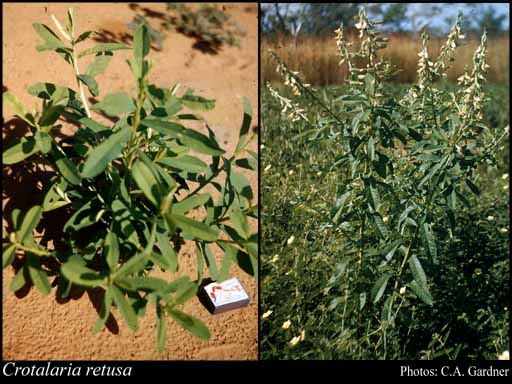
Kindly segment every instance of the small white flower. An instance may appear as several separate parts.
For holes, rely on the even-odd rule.
[[[290,344],[292,347],[299,343],[300,339],[300,336],[295,336],[297,337],[293,337],[290,341]]]
[[[290,170],[288,174],[291,176],[292,174],[293,176],[294,171],[295,170]]]
[[[264,172],[267,172],[269,169],[270,171],[271,165],[270,163],[266,168],[265,166]]]
[[[301,333],[300,337],[300,341],[304,341],[305,337],[305,330],[302,330]]]
[[[293,235],[287,240],[287,245],[291,245],[294,241],[294,239],[295,239]]]
[[[271,261],[273,263],[277,262],[279,259],[279,255],[277,254],[275,255],[274,256]]]
[[[509,355],[509,351],[504,351],[503,353],[499,355],[498,359],[501,360],[510,360]]]
[[[288,320],[284,322],[282,326],[283,329],[287,329],[291,326],[291,322],[292,321]]]
[[[265,147],[265,145],[263,144],[262,145],[261,143],[260,148],[262,151]]]
[[[507,233],[508,231],[508,229],[504,227],[503,227],[498,230],[502,233]]]
[[[318,173],[317,171],[317,176],[321,176],[322,172],[320,170]]]
[[[504,173],[502,176],[503,181],[504,180],[508,179],[509,175],[508,173]]]
[[[262,319],[265,319],[269,317],[273,312],[272,310],[270,310],[266,311],[262,316]]]
[[[383,222],[386,223],[388,222],[389,218],[390,217],[386,216],[383,218]]]
[[[406,291],[406,287],[404,286],[403,285],[400,289],[399,293],[403,295],[403,293],[404,295]]]
[[[490,215],[487,217],[488,222],[489,221],[493,221],[494,220],[494,216]]]
[[[504,190],[508,190],[509,188],[508,184],[504,185],[503,188]]]

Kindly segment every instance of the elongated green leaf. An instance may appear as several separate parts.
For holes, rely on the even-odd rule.
[[[376,184],[374,179],[372,178],[370,181],[369,185],[370,193],[373,205],[374,210],[379,210],[380,206],[380,195]]]
[[[251,136],[249,132],[252,119],[252,109],[248,98],[244,96],[243,100],[244,108],[244,113],[243,120],[239,135],[239,140],[236,148],[234,153],[239,153],[244,150],[249,142],[250,142]]]
[[[104,72],[108,66],[113,56],[109,55],[99,55],[101,56],[96,56],[94,60],[89,64],[85,72],[85,74],[86,74],[93,78],[100,74]]]
[[[212,251],[209,245],[205,243],[204,247],[207,265],[209,270],[211,279],[214,281],[218,281],[219,279],[219,273],[216,261]]]
[[[381,237],[381,238],[386,239],[388,235],[389,231],[387,227],[383,221],[382,217],[380,215],[376,214],[377,215],[373,215],[374,223],[375,223],[375,227]]]
[[[151,39],[149,34],[148,29],[145,25],[140,25],[136,30],[134,34],[134,41],[133,46],[134,56],[135,60],[139,63],[140,67],[142,67],[142,61],[149,52],[151,47]]]
[[[105,292],[101,307],[100,309],[99,318],[96,322],[93,328],[93,334],[98,333],[105,325],[110,315],[111,308],[113,299],[110,286]]]
[[[422,287],[426,288],[427,286],[427,280],[426,275],[422,267],[420,262],[416,256],[412,255],[409,259],[409,264],[414,278],[416,282],[418,282]]]
[[[16,274],[11,282],[10,287],[11,292],[16,292],[21,289],[26,285],[27,281],[26,276],[27,272],[26,268],[29,268],[24,266],[20,268]]]
[[[3,164],[9,165],[17,163],[26,159],[39,151],[39,147],[36,143],[35,137],[30,136],[28,137],[23,137],[15,144],[3,152],[2,159]]]
[[[50,46],[55,49],[60,48],[66,48],[65,46],[59,38],[50,28],[43,24],[37,23],[32,24],[32,25],[37,34],[45,41],[45,45]]]
[[[127,324],[132,331],[135,332],[137,328],[137,315],[134,309],[130,304],[121,290],[114,285],[113,284],[110,288],[114,302],[121,313]]]
[[[189,108],[193,110],[204,111],[209,111],[215,108],[215,100],[211,99],[207,99],[199,96],[193,95],[184,95],[179,99],[182,104]]]
[[[82,33],[75,39],[75,44],[77,44],[88,39],[90,37],[96,33],[93,31],[86,31]]]
[[[185,313],[175,308],[166,308],[170,316],[181,326],[190,332],[195,336],[201,339],[206,340],[210,339],[210,333],[207,327],[200,320]]]
[[[466,178],[465,181],[467,185],[470,189],[475,195],[480,195],[480,191],[478,187],[468,178]]]
[[[160,305],[156,305],[156,314],[157,318],[156,322],[157,334],[157,348],[159,352],[163,352],[165,348],[166,339],[167,323],[165,313]]]
[[[196,284],[191,281],[187,281],[189,282],[184,282],[180,284],[176,291],[173,301],[175,305],[180,305],[185,303],[192,298],[197,294],[197,290],[198,288]]]
[[[81,176],[76,166],[69,158],[63,155],[55,161],[57,168],[64,178],[70,183],[74,185],[79,185],[81,182]]]
[[[93,96],[98,96],[99,92],[98,84],[97,83],[95,79],[89,75],[86,74],[82,74],[78,76],[79,80],[86,85]]]
[[[110,271],[114,271],[117,267],[119,260],[120,253],[119,250],[119,241],[117,236],[115,232],[109,231],[105,239],[104,247],[106,255],[106,261],[110,269]]]
[[[158,247],[162,254],[162,256],[165,260],[167,265],[169,266],[170,272],[177,272],[178,268],[178,256],[171,243],[167,232],[163,233],[157,232],[156,236]]]
[[[100,53],[103,52],[108,52],[125,49],[129,49],[131,48],[123,44],[115,43],[99,43],[88,49],[78,54],[78,59],[87,55]]]
[[[115,117],[131,113],[135,111],[136,107],[131,97],[125,93],[120,92],[116,93],[110,94],[104,97],[103,100],[93,105],[91,109],[96,111],[100,111],[111,117]]]
[[[215,156],[219,156],[225,152],[218,147],[216,143],[205,135],[191,129],[186,128],[183,126],[176,123],[154,119],[147,118],[141,121],[141,124],[145,125],[154,129],[161,134],[176,138],[183,142],[183,144],[200,153]]]
[[[28,93],[34,96],[47,100],[51,100],[54,105],[67,103],[70,100],[76,100],[76,92],[69,88],[57,85],[50,83],[37,83],[32,85],[27,89]]]
[[[125,147],[126,142],[130,139],[130,126],[123,126],[121,130],[113,134],[90,152],[85,162],[81,175],[84,178],[93,178],[102,172],[112,160],[116,159],[121,154]]]
[[[42,216],[42,207],[37,205],[29,209],[25,215],[21,224],[19,231],[17,232],[18,240],[22,243],[31,237],[33,231],[39,223]]]
[[[27,256],[29,275],[36,288],[44,295],[48,295],[51,290],[51,286],[48,280],[48,276],[46,272],[41,269],[40,259],[38,256],[28,253]]]
[[[106,277],[102,276],[99,272],[93,270],[85,266],[85,263],[81,257],[77,255],[73,255],[75,256],[70,257],[68,261],[62,264],[61,268],[61,272],[65,278],[77,285],[88,287],[97,287],[102,285],[106,283]]]
[[[173,213],[172,218],[176,223],[177,226],[182,229],[182,231],[189,234],[195,238],[202,240],[209,241],[213,241],[217,240],[218,236],[218,231],[212,227],[210,227],[203,223],[187,217]]]
[[[138,290],[149,292],[159,291],[163,291],[167,288],[168,284],[165,280],[158,278],[147,276],[135,276],[129,277],[123,279]],[[116,282],[118,281],[116,278]]]
[[[142,161],[136,160],[131,169],[132,176],[135,181],[144,194],[153,205],[158,208],[160,207],[160,203],[162,199],[161,193],[162,189],[159,183],[157,175]]]
[[[391,275],[387,274],[385,274],[378,279],[374,285],[371,290],[371,294],[373,298],[373,303],[377,303],[381,298],[384,293],[387,286],[388,281]]]
[[[15,258],[16,245],[12,244],[8,245],[7,244],[3,246],[2,258],[3,256],[3,268],[4,270],[7,266],[11,265]]]
[[[97,211],[93,209],[93,202],[89,201],[82,206],[79,210],[74,213],[71,217],[65,224],[63,229],[65,233],[66,232],[71,229],[78,231],[78,230],[94,224],[97,222],[95,218]]]
[[[206,171],[208,167],[206,163],[196,157],[188,155],[182,155],[175,157],[167,157],[160,160],[158,162],[163,165],[175,168],[191,173],[200,173]]]
[[[359,310],[362,310],[364,307],[366,303],[367,296],[366,293],[361,293],[360,296]]]
[[[175,214],[183,215],[197,207],[204,205],[207,201],[211,199],[210,193],[205,193],[203,194],[197,194],[184,199],[174,204],[172,212]]]
[[[52,144],[52,140],[51,136],[47,133],[42,131],[37,131],[34,136],[36,141],[36,143],[39,149],[42,153],[47,154],[51,149]]]
[[[8,103],[15,115],[19,117],[32,127],[34,127],[34,122],[29,118],[29,114],[25,107],[17,97],[10,91],[3,92],[3,98],[4,102]]]
[[[108,127],[93,120],[89,118],[82,118],[78,121],[86,127],[90,129],[94,132],[97,133],[110,130],[111,128]]]
[[[245,240],[249,238],[250,234],[249,224],[246,216],[241,210],[238,206],[233,206],[230,217],[234,228],[241,237]]]
[[[121,278],[138,272],[145,268],[147,262],[152,253],[152,250],[155,244],[156,238],[156,225],[154,222],[152,228],[150,235],[149,240],[143,252],[132,257],[124,264],[112,275],[114,279]]]
[[[238,194],[244,197],[249,201],[252,201],[253,197],[253,192],[249,181],[242,173],[231,171],[229,179],[233,186],[233,187]]]
[[[368,146],[367,150],[369,158],[371,161],[375,161],[375,141],[373,137],[370,137],[368,141]]]
[[[432,306],[433,304],[433,299],[429,291],[418,283],[415,279],[412,282],[408,284],[411,289],[418,297],[419,298],[428,305]]]
[[[234,247],[229,247],[231,248],[226,248],[222,260],[220,271],[218,277],[218,281],[221,282],[225,280],[229,277],[230,268],[236,256],[236,252]]]
[[[431,231],[428,223],[423,223],[423,224],[420,229],[421,229],[421,236],[425,247],[431,259],[435,262],[437,258],[437,246],[435,241],[434,236]]]

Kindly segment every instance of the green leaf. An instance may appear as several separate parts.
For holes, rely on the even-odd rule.
[[[52,144],[52,140],[51,136],[47,133],[42,131],[37,131],[34,136],[38,147],[41,152],[45,154],[46,154],[51,151]]]
[[[211,99],[207,99],[199,96],[193,95],[184,95],[179,99],[182,104],[189,108],[193,110],[204,111],[209,111],[215,108],[215,100]]]
[[[31,279],[37,289],[44,295],[48,295],[51,291],[51,286],[48,280],[48,276],[46,272],[41,269],[40,258],[33,254],[27,252],[28,271]]]
[[[426,275],[422,267],[420,262],[416,256],[412,255],[409,259],[409,264],[414,278],[416,282],[418,282],[422,287],[426,288],[427,286],[427,280]]]
[[[371,294],[373,298],[373,303],[377,303],[381,298],[384,293],[387,286],[388,281],[391,276],[392,275],[386,274],[385,274],[378,279],[374,285],[371,290]]]
[[[360,296],[360,301],[359,308],[360,312],[364,307],[366,303],[366,299],[367,297],[366,293],[362,293],[358,296]]]
[[[128,275],[136,273],[140,271],[145,268],[147,262],[152,253],[152,250],[155,244],[156,238],[156,225],[157,224],[153,223],[152,228],[150,235],[149,240],[143,252],[136,255],[132,257],[115,272],[112,276],[115,279],[122,278]]]
[[[31,136],[27,137],[23,137],[15,144],[4,151],[2,157],[2,163],[8,165],[15,164],[22,161],[36,153],[39,152],[39,147],[36,143],[35,137]]]
[[[94,224],[98,221],[95,219],[98,209],[93,209],[93,202],[89,201],[82,206],[79,210],[74,213],[71,217],[65,224],[63,229],[65,233],[71,229],[76,231]]]
[[[84,41],[95,34],[95,32],[93,31],[86,31],[82,33],[75,39],[75,44],[77,44],[83,41]]]
[[[420,285],[416,280],[413,280],[412,282],[408,284],[411,289],[418,297],[419,298],[428,305],[432,306],[433,304],[433,299],[429,291],[425,288]]]
[[[236,192],[240,195],[244,197],[249,201],[252,201],[253,197],[253,192],[249,180],[242,174],[237,172],[231,171],[230,174],[229,179],[233,186]]]
[[[206,340],[210,339],[210,333],[207,327],[200,320],[188,315],[181,311],[175,308],[166,308],[170,316],[181,326],[190,332],[195,336],[201,339]]]
[[[134,36],[134,41],[133,45],[134,57],[142,68],[142,62],[145,56],[149,53],[151,46],[151,39],[147,27],[144,25],[140,25],[136,30]]]
[[[100,53],[103,52],[109,52],[124,49],[129,49],[131,48],[123,44],[115,43],[99,43],[88,49],[87,49],[79,54],[78,55],[78,59],[87,55]]]
[[[193,174],[197,173],[201,173],[207,170],[208,166],[206,163],[196,157],[188,155],[183,155],[175,157],[168,157],[158,160],[158,163],[171,167],[179,169]]]
[[[96,111],[100,111],[111,117],[115,117],[134,112],[136,107],[131,97],[125,93],[121,92],[107,95],[103,100],[93,105],[91,109]]]
[[[74,185],[79,185],[81,182],[81,176],[76,166],[69,158],[62,154],[56,159],[55,163],[57,168],[64,178],[70,183]]]
[[[476,195],[480,195],[480,191],[478,187],[468,178],[466,178],[465,181],[470,190]]]
[[[197,194],[186,198],[180,201],[175,203],[173,206],[172,212],[175,214],[183,215],[197,207],[204,205],[207,201],[211,199],[210,193],[205,193],[203,194]]]
[[[428,223],[423,223],[420,228],[421,232],[421,236],[425,247],[431,259],[435,262],[437,257],[437,246],[435,241],[434,236],[431,231]]]
[[[178,268],[178,256],[174,248],[171,244],[167,230],[164,234],[157,231],[156,236],[157,244],[162,254],[162,256],[165,260],[166,265],[168,265],[170,272],[177,272]]]
[[[29,209],[25,215],[22,222],[19,230],[17,233],[18,240],[22,243],[31,237],[33,231],[39,223],[42,215],[42,207],[37,205]]]
[[[206,258],[206,262],[209,270],[211,279],[214,281],[218,281],[219,277],[219,273],[214,255],[213,254],[209,245],[205,243],[204,248]]]
[[[25,107],[17,97],[10,91],[3,92],[3,100],[9,104],[13,111],[15,115],[19,117],[32,127],[34,127],[34,122],[29,118],[29,114]]]
[[[11,292],[16,292],[21,289],[25,286],[27,282],[26,275],[27,271],[26,268],[28,267],[22,266],[18,271],[11,282],[10,287]]]
[[[125,147],[126,142],[129,140],[131,131],[129,126],[123,126],[121,130],[113,134],[90,152],[85,162],[81,175],[84,178],[93,178],[102,172],[112,160],[116,159],[121,154]]]
[[[97,287],[102,285],[106,283],[106,277],[100,275],[100,273],[85,266],[84,260],[78,255],[73,255],[75,256],[70,257],[67,262],[63,263],[61,267],[61,272],[65,278],[73,283],[81,286],[90,287]]]
[[[232,209],[230,218],[232,222],[234,228],[241,237],[246,240],[249,238],[250,234],[249,224],[246,216],[241,210],[238,206],[233,206]]]
[[[234,153],[239,153],[244,150],[250,141],[251,135],[249,134],[250,126],[252,119],[252,109],[248,98],[244,96],[243,100],[244,108],[244,113],[243,120],[239,135],[239,140],[236,148]]]
[[[375,161],[375,141],[373,137],[370,137],[368,141],[368,154],[369,158],[371,161]]]
[[[93,132],[98,133],[105,131],[109,131],[111,128],[108,127],[93,120],[89,118],[82,118],[78,121],[86,127],[92,130]]]
[[[11,265],[15,258],[16,245],[15,244],[11,244],[6,247],[4,245],[2,254],[3,260],[3,268],[4,270],[7,266]]]
[[[377,186],[375,182],[375,179],[373,177],[369,179],[368,186],[370,193],[371,200],[374,210],[378,211],[380,207],[380,197]]]
[[[173,301],[174,305],[180,305],[185,303],[196,295],[197,293],[198,286],[194,283],[190,281],[180,284],[176,291]]]
[[[157,334],[157,348],[159,352],[163,352],[165,348],[167,324],[165,314],[161,306],[157,304],[156,309],[156,314],[157,318],[156,322]]]
[[[95,79],[89,75],[85,74],[82,74],[78,76],[79,80],[86,85],[93,96],[98,96],[99,92],[98,85]]]
[[[229,277],[230,268],[236,256],[236,249],[233,247],[229,247],[225,249],[225,250],[223,258],[222,257],[221,268],[218,277],[218,281],[221,282],[225,280]]]
[[[133,178],[137,184],[144,194],[153,205],[157,208],[159,208],[162,197],[161,195],[162,191],[157,175],[142,161],[136,160],[132,167],[131,172]]]
[[[62,104],[66,103],[70,100],[76,100],[76,92],[71,89],[66,87],[60,86],[50,83],[37,83],[32,85],[27,89],[28,93],[34,96],[47,100],[51,100],[54,106],[62,102]]]
[[[112,292],[113,300],[126,322],[130,329],[134,332],[137,330],[137,316],[133,307],[130,305],[122,291],[114,285],[109,288]]]
[[[104,327],[107,322],[108,318],[110,317],[110,313],[113,299],[112,300],[112,295],[110,287],[108,287],[105,292],[99,314],[100,318],[96,322],[93,328],[93,334],[97,333]]]
[[[111,55],[99,55],[101,56],[96,56],[94,60],[89,64],[85,72],[85,74],[86,74],[93,78],[100,74],[101,74],[105,71],[109,64],[113,56]]]
[[[141,290],[139,291],[154,292],[161,292],[165,290],[168,286],[168,284],[165,280],[158,278],[147,276],[135,276],[131,277],[125,278],[123,280],[128,283],[134,287],[136,291]],[[117,278],[116,282],[120,281]]]
[[[66,48],[66,47],[59,38],[50,28],[43,24],[37,23],[32,24],[32,25],[37,34],[45,41],[45,46],[50,47],[53,49],[62,48]]]
[[[193,237],[197,239],[208,241],[216,241],[219,235],[217,230],[203,223],[187,217],[177,214],[173,214],[172,218],[176,223],[177,226],[182,229],[182,231],[189,234]]]
[[[154,129],[163,135],[167,135],[173,138],[176,138],[183,142],[183,144],[200,153],[201,153],[213,156],[220,156],[225,152],[218,147],[216,143],[205,135],[176,123],[148,118],[141,121],[141,124],[145,125]]]
[[[106,255],[105,259],[110,269],[110,271],[114,271],[117,267],[119,260],[120,253],[119,250],[119,241],[117,236],[115,232],[111,231],[107,233],[105,240],[104,247]]]
[[[376,229],[381,237],[381,238],[386,239],[388,235],[389,231],[383,220],[381,216],[377,214],[376,213],[373,217]]]

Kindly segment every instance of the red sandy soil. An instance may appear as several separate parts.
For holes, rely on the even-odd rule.
[[[134,335],[128,328],[118,312],[114,309],[115,322],[96,335],[92,335],[92,328],[98,316],[96,292],[87,292],[65,301],[57,300],[55,287],[47,298],[34,289],[16,294],[10,292],[9,285],[13,275],[12,266],[3,271],[2,295],[3,311],[3,359],[36,360],[160,360],[203,359],[215,360],[234,359],[240,360],[257,359],[258,343],[258,288],[256,280],[233,265],[231,275],[238,278],[249,293],[251,304],[245,308],[213,316],[195,299],[185,304],[183,311],[204,320],[213,335],[209,341],[199,340],[172,321],[168,321],[167,344],[164,353],[157,353],[154,308],[149,304],[146,317],[139,318],[139,329]],[[256,130],[258,119],[258,33],[257,4],[226,3],[220,5],[245,28],[247,33],[241,40],[241,48],[224,46],[218,54],[204,53],[194,47],[195,40],[178,33],[169,32],[162,51],[152,50],[148,57],[156,62],[149,79],[157,85],[169,87],[178,82],[205,97],[216,99],[216,109],[203,114],[228,153],[232,153],[236,145],[243,114],[242,96],[248,96],[254,111],[253,125]],[[158,12],[166,13],[165,3],[142,3],[134,10],[126,3],[75,3],[65,4],[49,3],[15,4],[3,4],[3,90],[12,91],[26,106],[40,108],[40,101],[27,94],[26,88],[35,82],[49,82],[76,88],[71,68],[54,52],[37,52],[35,48],[41,41],[31,26],[35,21],[53,27],[49,14],[53,14],[61,21],[65,21],[68,5],[75,7],[75,27],[78,31],[103,30],[119,41],[132,33],[126,26],[143,7],[155,12],[149,20],[152,25],[159,26]],[[97,76],[101,97],[108,93],[122,91],[133,94],[135,86],[126,61],[131,51],[118,51],[104,74]],[[12,177],[12,170],[4,168],[3,208],[10,204],[30,206],[38,191],[33,182]],[[180,254],[180,275],[188,274],[193,280],[196,276],[196,258],[193,244],[186,244]],[[9,107],[3,104],[3,139],[21,134]],[[257,174],[247,174],[257,197]],[[257,144],[253,141],[251,149],[257,150]],[[73,129],[64,123],[64,130]],[[85,69],[87,60],[80,67]],[[3,228],[7,225],[4,217]]]

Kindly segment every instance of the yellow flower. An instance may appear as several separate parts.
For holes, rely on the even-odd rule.
[[[271,165],[270,163],[266,168],[265,166],[264,172],[267,172],[269,169],[270,171]]]
[[[508,184],[504,185],[503,188],[504,190],[508,190],[509,186]]]
[[[504,351],[503,353],[498,356],[498,360],[510,360],[509,355],[509,351]]]
[[[279,256],[277,253],[271,260],[271,262],[275,263],[276,262],[279,260]]]
[[[389,218],[390,217],[386,216],[383,218],[383,222],[386,223],[388,222]]]
[[[294,241],[294,239],[295,239],[293,235],[287,240],[287,245],[291,245]]]
[[[265,319],[269,317],[273,312],[272,310],[270,310],[266,311],[262,316],[262,319]]]
[[[404,295],[406,291],[406,287],[404,285],[402,288],[401,286],[399,293],[403,295],[403,293]]]
[[[508,173],[504,173],[502,176],[502,179],[505,180],[509,177],[509,174]]]
[[[292,321],[288,320],[284,322],[282,326],[283,329],[287,329],[291,326],[291,322]]]
[[[292,347],[296,345],[300,340],[300,336],[295,336],[297,337],[293,337],[290,341],[290,344]]]
[[[300,341],[304,341],[305,337],[305,330],[302,330],[300,337]]]
[[[509,230],[505,227],[503,227],[498,230],[502,233],[507,233],[508,231]]]
[[[292,174],[293,176],[294,170],[290,170],[289,173],[290,177]]]
[[[260,148],[262,151],[265,147],[265,145],[263,144],[262,145],[261,143]]]
[[[494,216],[490,215],[487,217],[488,222],[489,221],[493,221],[494,220]]]

